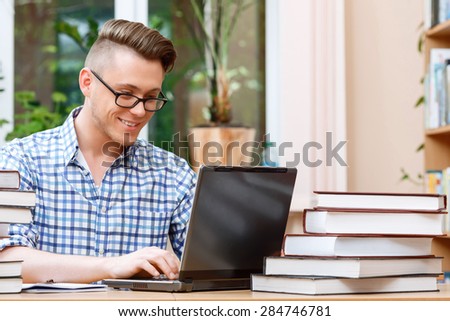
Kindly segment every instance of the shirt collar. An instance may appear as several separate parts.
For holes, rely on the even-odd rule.
[[[72,160],[76,158],[76,154],[79,147],[76,133],[74,123],[75,118],[77,117],[82,108],[83,107],[77,107],[71,112],[65,121],[62,125],[60,129],[60,134],[61,144],[63,148],[64,164],[67,166]]]
[[[61,143],[63,148],[64,160],[65,167],[72,161],[75,160],[79,149],[79,146],[75,129],[74,122],[75,119],[78,115],[82,108],[82,105],[73,110],[67,118],[61,127],[60,132]],[[133,145],[126,147],[125,152],[116,159],[112,166],[120,166],[124,164],[131,164],[137,151],[141,147],[146,146],[146,142],[141,139],[137,139]]]

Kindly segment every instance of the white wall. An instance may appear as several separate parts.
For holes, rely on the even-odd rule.
[[[295,211],[312,206],[313,197],[312,192],[317,189],[338,190],[347,190],[347,169],[345,165],[346,153],[345,142],[346,138],[345,95],[344,16],[342,0],[267,0],[266,40],[267,52],[266,80],[267,100],[267,131],[272,141],[276,142],[278,147],[282,144],[289,144],[280,158],[280,165],[284,166],[295,163],[298,170],[298,176],[291,209]],[[339,146],[342,140],[345,148],[338,148],[338,153],[341,158],[340,164],[333,157],[327,163],[327,156],[331,156],[331,150]]]
[[[379,191],[422,192],[422,187],[406,182],[400,182],[401,173],[399,169],[403,167],[413,175],[423,171],[423,152],[418,153],[414,151],[424,140],[423,133],[422,108],[414,108],[415,101],[424,93],[420,82],[424,69],[422,56],[417,52],[418,26],[422,20],[423,0],[345,0],[346,26],[347,103],[348,145],[348,186],[350,190],[361,191]]]
[[[416,101],[424,92],[420,82],[423,72],[423,57],[417,52],[418,26],[422,20],[423,0],[343,0],[342,16],[339,5],[340,1],[318,0],[267,0],[267,54],[267,123],[268,131],[277,143],[292,142],[294,147],[289,150],[284,160],[292,159],[294,153],[301,153],[304,144],[313,141],[324,144],[324,132],[333,132],[335,143],[347,139],[346,150],[342,153],[349,167],[343,169],[339,166],[311,168],[302,163],[298,166],[299,174],[293,207],[295,211],[311,204],[311,192],[316,189],[387,192],[422,192],[424,187],[400,181],[402,167],[415,176],[423,171],[423,152],[417,153],[416,149],[423,141],[423,122],[422,110],[413,107]],[[345,32],[342,36],[338,30],[341,17],[344,22]],[[318,152],[314,157],[323,159],[324,154]],[[339,58],[342,53],[345,58],[339,65]],[[337,100],[345,103],[344,109],[340,103],[332,104]],[[344,49],[339,49],[339,43],[345,44]],[[340,82],[345,84],[339,89]],[[342,90],[346,91],[341,98]]]

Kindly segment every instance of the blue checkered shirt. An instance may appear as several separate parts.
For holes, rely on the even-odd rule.
[[[88,169],[79,162],[79,149],[73,119],[80,109],[75,109],[62,126],[32,135],[23,139],[17,139],[0,149],[0,169],[19,169],[21,176],[20,190],[35,190],[37,199],[32,223],[28,225],[15,224],[10,226],[9,232],[10,238],[0,239],[0,250],[8,246],[26,246],[45,251],[63,254],[98,256],[114,256],[123,255],[148,246],[166,248],[168,236],[175,254],[181,256],[195,188],[196,176],[185,161],[175,155],[139,139],[120,156],[115,161],[107,170],[100,186],[96,187]]]

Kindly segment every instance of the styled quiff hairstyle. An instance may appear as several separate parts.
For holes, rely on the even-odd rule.
[[[117,49],[117,45],[124,46],[134,51],[147,60],[159,60],[165,72],[172,71],[176,58],[176,52],[172,42],[168,39],[162,36],[157,30],[146,27],[143,23],[133,22],[121,19],[111,19],[106,22],[100,31],[97,39],[90,49],[85,61],[85,67],[100,69],[107,64],[112,52]]]

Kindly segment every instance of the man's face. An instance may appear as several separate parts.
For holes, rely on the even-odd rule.
[[[124,146],[131,145],[135,142],[141,130],[153,116],[155,112],[149,112],[144,110],[143,102],[141,102],[133,108],[123,108],[116,105],[114,94],[91,73],[91,85],[92,90],[87,98],[88,103],[86,107],[89,111],[95,130],[99,135],[98,139],[103,139],[106,143],[110,141],[119,143]],[[106,64],[107,66],[100,71],[94,70],[112,89],[119,93],[126,93],[134,95],[141,98],[148,97],[157,97],[161,89],[165,74],[162,66],[160,62],[156,60],[150,61],[144,59],[129,49],[117,51],[110,62]]]

